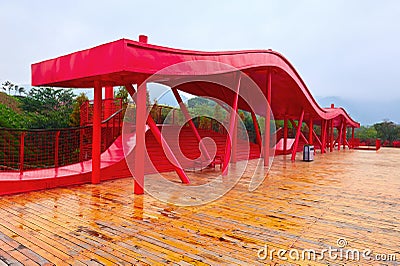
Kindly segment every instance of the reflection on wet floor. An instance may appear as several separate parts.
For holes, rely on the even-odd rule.
[[[293,265],[342,265],[399,265],[394,262],[379,263],[373,260],[340,260],[326,256],[318,260],[284,260],[275,253],[272,259],[260,260],[256,255],[265,245],[270,249],[300,250],[313,249],[321,256],[321,250],[331,247],[338,248],[338,239],[345,240],[345,249],[372,250],[374,254],[395,254],[400,261],[400,149],[384,148],[377,152],[365,151],[343,151],[317,155],[314,162],[302,162],[300,154],[295,164],[283,156],[275,157],[272,168],[261,185],[253,192],[249,192],[249,185],[257,160],[250,161],[244,175],[226,195],[210,203],[194,207],[180,207],[159,201],[148,194],[139,196],[133,195],[133,180],[129,178],[106,182],[99,185],[85,185],[0,197],[0,265],[15,263],[29,265],[34,263],[64,265],[73,264],[90,265],[169,264],[167,263],[221,265],[225,264],[254,265],[267,263]],[[207,180],[214,180],[220,174],[218,168],[190,173],[194,184],[202,184]],[[154,179],[147,177],[146,184],[157,186]],[[175,178],[174,173],[169,173],[171,181]],[[167,193],[170,187],[163,187]]]

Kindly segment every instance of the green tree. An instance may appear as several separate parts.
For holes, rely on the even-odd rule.
[[[83,103],[89,100],[85,93],[82,92],[82,93],[75,98],[73,106],[73,110],[70,116],[70,121],[69,125],[73,127],[81,126],[80,125],[80,108]]]
[[[400,127],[393,122],[391,121],[386,120],[382,122],[374,124],[374,128],[376,129],[377,133],[377,137],[381,139],[383,142],[388,141],[391,146],[392,142],[397,139],[400,131]]]
[[[69,126],[70,116],[73,110],[74,96],[71,89],[49,88],[32,88],[27,96],[21,99],[21,107],[24,111],[33,114],[33,121],[29,128],[64,128]]]
[[[370,140],[372,139],[376,139],[377,137],[377,132],[374,126],[361,126],[360,128],[356,129],[355,130],[355,138],[359,138],[362,141]],[[351,134],[350,132],[347,134]]]

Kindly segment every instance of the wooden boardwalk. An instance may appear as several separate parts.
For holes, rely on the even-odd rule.
[[[400,149],[382,149],[378,152],[358,151],[342,151],[316,156],[316,162],[307,163],[299,160],[293,164],[288,157],[276,157],[271,171],[261,186],[254,192],[248,192],[249,176],[244,176],[229,194],[211,203],[196,207],[176,207],[159,201],[148,195],[133,196],[132,179],[122,179],[95,185],[88,185],[48,190],[17,195],[0,197],[0,265],[162,265],[166,264],[187,265],[339,265],[400,265]],[[321,251],[329,247],[338,248],[337,240],[343,238],[347,243],[344,249],[372,250],[373,255],[386,254],[396,255],[397,261],[380,262],[375,259],[355,261],[329,257],[313,260],[295,260],[287,255],[280,258],[275,252],[272,259],[261,260],[257,256],[261,248],[295,250],[314,249],[320,257]],[[210,171],[196,172],[196,178],[200,179],[212,176]]]

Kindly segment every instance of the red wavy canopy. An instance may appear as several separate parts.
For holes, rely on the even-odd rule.
[[[196,61],[210,61],[231,67],[217,67],[205,68],[204,73],[194,73],[193,69],[182,67],[173,68],[174,73],[168,72],[172,76],[181,76],[199,74],[203,76],[210,75],[230,75],[233,69],[238,69],[245,73],[261,88],[266,88],[266,79],[268,71],[272,71],[272,91],[271,106],[275,119],[281,119],[285,117],[297,119],[303,109],[305,113],[305,119],[313,119],[317,124],[322,120],[333,119],[335,127],[344,119],[348,127],[360,127],[359,123],[355,122],[342,108],[321,108],[314,99],[301,77],[287,59],[277,52],[270,50],[255,50],[224,52],[205,52],[174,49],[125,39],[121,39],[113,42],[41,62],[32,65],[32,86],[47,86],[77,88],[94,88],[94,81],[100,81],[103,86],[120,86],[129,83],[134,84],[168,67],[182,63]],[[194,84],[182,84],[179,89],[198,96],[207,96],[219,99],[229,104],[233,101],[234,92],[215,87],[219,85],[199,81]],[[261,115],[265,114],[265,107],[252,103],[256,112]],[[239,103],[239,109],[249,110],[249,103],[241,99]]]

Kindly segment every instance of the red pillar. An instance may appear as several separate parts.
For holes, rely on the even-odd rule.
[[[286,156],[287,149],[287,145],[288,131],[288,120],[286,114],[284,117],[284,125],[283,142],[283,151]]]
[[[105,107],[104,114],[105,114],[103,119],[106,119],[112,115],[114,110],[113,111],[113,106],[114,104],[112,100],[114,97],[114,90],[112,86],[106,86],[105,89],[105,104],[104,109]]]
[[[134,172],[135,176],[134,181],[134,193],[137,195],[144,194],[144,158],[143,154],[145,154],[145,138],[146,116],[146,82],[142,81],[137,84],[136,103],[136,134],[135,159]]]
[[[168,144],[163,137],[155,122],[152,117],[149,115],[145,118],[148,125],[157,142],[163,147],[166,155],[172,162],[174,168],[181,180],[185,184],[189,184],[190,180],[189,179],[180,165],[179,161],[178,161],[170,148]],[[131,84],[126,84],[125,86],[129,93],[134,96],[136,92],[134,88]],[[132,98],[136,102],[139,102],[138,94],[135,95],[137,96]],[[145,135],[144,129],[145,131],[145,126],[144,125],[142,135],[143,133],[143,140]],[[140,162],[141,162],[139,158],[135,158]],[[138,137],[136,137],[136,141],[138,142]],[[144,151],[144,144],[143,142],[143,153]],[[143,180],[144,178],[144,169],[143,171]],[[138,150],[136,145],[136,147],[136,153]],[[144,105],[146,108],[145,103],[146,101],[144,101]],[[139,114],[137,110],[137,116]],[[139,155],[134,157],[140,157]],[[144,167],[144,161],[143,163],[143,169]],[[140,96],[143,97],[143,95]]]
[[[255,129],[256,137],[257,144],[258,144],[260,148],[260,153],[262,149],[262,147],[261,149],[262,145],[262,141],[261,134],[259,128],[259,127],[256,116],[253,110],[251,110],[251,114],[254,128]]]
[[[270,144],[270,121],[271,115],[270,111],[271,103],[272,80],[272,74],[271,70],[268,70],[267,81],[266,96],[268,105],[266,107],[265,131],[264,150],[264,166],[268,166],[269,164]]]
[[[321,138],[322,140],[321,153],[325,153],[326,152],[326,148],[327,132],[327,122],[326,120],[322,120],[321,125]]]
[[[236,84],[235,83],[236,89],[234,99],[232,106],[233,109],[230,118],[229,130],[226,142],[225,151],[225,155],[224,159],[222,175],[227,175],[228,173],[228,165],[231,158],[231,148],[233,135],[234,133],[233,132],[235,128],[235,124],[237,115],[239,94],[241,77],[240,71],[239,73],[237,73],[235,78]]]
[[[341,120],[339,128],[338,144],[338,149],[340,152],[341,146],[342,137],[343,131],[343,123]]]
[[[207,158],[207,160],[211,160],[211,158],[203,142],[201,142],[201,137],[198,132],[192,120],[192,118],[190,114],[179,93],[176,88],[172,88],[172,91],[180,107],[183,114],[184,114],[185,118],[188,122],[192,130],[200,144],[200,147]]]
[[[347,125],[345,121],[343,124],[343,149],[345,149],[347,140]]]
[[[330,152],[333,152],[334,146],[334,130],[333,119],[331,119],[330,124]]]
[[[308,124],[309,130],[309,139],[308,141],[310,145],[313,145],[313,122],[312,118],[310,118],[309,125]]]
[[[94,81],[94,95],[93,118],[93,127],[92,150],[92,181],[91,179],[92,184],[96,184],[100,183],[100,168],[101,160],[100,162],[101,150],[101,125],[102,103],[102,89],[101,85],[99,81]]]
[[[293,146],[291,161],[295,161],[295,158],[298,146],[299,140],[301,134],[301,130],[304,116],[304,111],[303,109],[300,118],[298,122],[297,129],[296,133],[295,142]]]
[[[238,126],[238,121],[236,118],[234,124],[234,129],[232,133],[232,148],[231,159],[231,163],[236,163],[237,161],[237,144]]]
[[[356,128],[352,127],[352,143],[351,141],[352,145],[351,144],[352,147],[350,148],[354,148],[354,137],[355,129]]]

